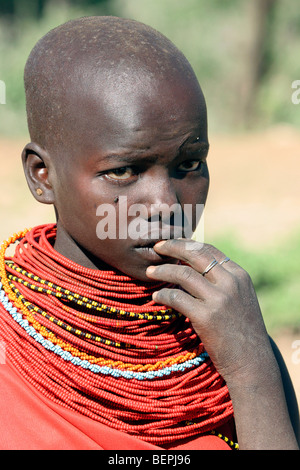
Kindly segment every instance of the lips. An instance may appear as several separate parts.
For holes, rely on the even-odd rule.
[[[165,240],[183,237],[183,228],[180,226],[172,226],[163,224],[161,228],[153,227],[148,227],[148,229],[140,233],[139,237],[136,241],[135,247],[146,247],[153,248],[154,245],[161,240]]]
[[[169,257],[163,256],[157,253],[154,249],[154,245],[158,242],[165,239],[165,238],[154,239],[137,240],[138,244],[133,247],[135,253],[143,259],[148,265],[148,263],[153,264],[159,264],[167,262],[173,262],[174,260],[175,259]]]
[[[156,240],[150,239],[142,239],[138,240],[138,242],[136,246],[135,244],[135,248],[153,248],[156,243],[164,239],[162,238]]]
[[[160,227],[154,226],[150,224],[144,227],[144,231],[139,234],[139,238],[135,240],[133,247],[134,252],[144,259],[148,263],[158,264],[168,262],[173,262],[174,258],[163,256],[158,254],[154,249],[155,244],[162,240],[174,239],[175,238],[180,238],[183,236],[182,231],[182,227],[173,225],[172,226],[163,223]]]

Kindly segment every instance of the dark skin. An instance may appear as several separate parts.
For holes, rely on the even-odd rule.
[[[153,99],[149,103],[149,95],[155,95],[158,85],[152,82],[151,89],[143,87],[134,93],[130,83],[125,93],[118,98],[118,106],[107,107],[108,95],[115,96],[115,87],[106,87],[105,93],[92,93],[86,100],[74,93],[74,111],[81,109],[80,118],[83,123],[89,122],[89,132],[83,131],[81,135],[89,134],[92,127],[95,136],[92,141],[88,139],[72,146],[72,150],[63,159],[53,158],[32,143],[27,146],[24,158],[32,189],[43,186],[43,195],[38,198],[41,202],[54,203],[58,216],[56,250],[84,267],[105,269],[108,265],[142,281],[149,281],[145,271],[151,263],[160,263],[163,259],[152,251],[146,252],[138,247],[146,241],[127,239],[123,240],[113,239],[99,240],[96,233],[96,226],[100,219],[96,215],[96,209],[101,204],[112,204],[116,196],[126,196],[128,207],[133,204],[144,204],[148,210],[148,217],[155,215],[150,206],[164,204],[172,205],[178,203],[183,207],[189,203],[194,209],[197,204],[204,204],[207,197],[209,181],[206,159],[208,151],[205,104],[200,87],[196,82],[187,83],[176,80],[170,87],[170,82],[159,83],[160,91],[164,97],[164,103]],[[186,86],[193,87],[194,92],[186,93]],[[126,101],[128,94],[131,96],[130,107]],[[118,212],[123,208],[116,205],[118,221]],[[93,114],[93,124],[87,117]],[[148,240],[153,244],[159,238]],[[198,222],[194,215],[194,228]],[[37,155],[31,155],[30,151],[35,150]],[[134,218],[128,217],[128,225]]]
[[[175,283],[185,290],[163,289],[154,294],[154,301],[170,306],[188,317],[203,342],[217,369],[227,382],[233,403],[238,440],[241,449],[298,449],[297,443],[289,415],[298,413],[289,380],[282,384],[281,375],[286,375],[286,370],[279,355],[275,354],[264,325],[256,295],[250,278],[246,272],[232,261],[215,267],[205,276],[200,275],[214,258],[220,262],[226,256],[214,247],[180,239],[166,241],[155,245],[154,249],[146,253],[138,248],[136,240],[99,240],[96,235],[96,207],[102,203],[113,203],[116,195],[126,195],[129,204],[140,203],[147,205],[164,203],[171,204],[205,204],[209,183],[206,160],[208,147],[205,102],[196,78],[174,77],[174,73],[147,85],[147,90],[141,85],[133,87],[129,79],[127,86],[117,91],[112,87],[89,89],[88,95],[79,98],[75,87],[68,92],[72,94],[74,110],[78,109],[80,98],[80,112],[77,116],[78,128],[87,130],[71,137],[72,145],[64,150],[64,158],[59,159],[50,148],[46,149],[33,142],[27,145],[23,153],[24,168],[31,191],[40,202],[54,204],[57,215],[57,229],[56,250],[77,263],[90,268],[108,269],[111,265],[118,271],[144,281],[159,280]],[[37,197],[36,188],[42,189],[43,194]],[[190,266],[178,265],[178,260],[186,262]]]

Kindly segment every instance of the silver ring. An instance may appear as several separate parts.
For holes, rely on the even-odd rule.
[[[204,276],[206,274],[217,264],[218,264],[218,263],[215,258],[206,268],[201,274]]]
[[[222,265],[222,264],[227,262],[231,259],[228,257],[226,257],[226,258],[222,260],[219,264]]]

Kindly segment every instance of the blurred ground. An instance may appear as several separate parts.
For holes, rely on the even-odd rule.
[[[300,228],[300,213],[299,209],[300,193],[300,133],[291,128],[282,126],[271,129],[263,133],[230,137],[221,137],[211,138],[211,149],[208,160],[211,177],[211,183],[205,219],[206,234],[222,232],[228,230],[237,234],[245,244],[266,247],[282,239],[295,229]]]
[[[295,230],[300,228],[300,132],[288,127],[283,126],[271,129],[263,133],[245,136],[223,137],[211,138],[211,150],[208,159],[211,177],[210,193],[205,214],[205,241],[209,242],[209,235],[226,231],[237,235],[246,245],[260,247],[267,250],[268,246],[277,244]],[[300,340],[300,334],[285,331],[274,338],[284,358],[292,379],[300,407],[300,354],[296,355],[295,342]]]
[[[300,132],[288,127],[283,126],[271,129],[265,132],[248,135],[210,137],[211,148],[208,160],[211,178],[210,192],[205,215],[205,241],[209,243],[211,235],[227,233],[234,233],[245,245],[260,247],[267,250],[269,246],[276,243],[295,230],[300,228],[299,204],[300,198]],[[54,220],[52,208],[38,204],[29,193],[23,174],[20,157],[21,151],[27,140],[8,141],[3,138],[0,142],[0,161],[1,165],[0,186],[0,208],[1,216],[0,236],[1,240],[24,228]],[[300,402],[300,354],[298,355],[299,363],[295,360],[294,341],[300,340],[300,335],[293,335],[287,331],[275,338],[288,366]]]

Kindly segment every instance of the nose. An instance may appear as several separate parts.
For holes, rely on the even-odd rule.
[[[175,209],[176,205],[180,205],[179,197],[174,179],[171,178],[167,169],[163,168],[149,173],[143,182],[143,188],[142,193],[143,203],[148,207],[148,216],[152,218],[159,215],[163,214],[164,210],[169,209]]]
[[[141,238],[175,238],[182,237],[186,234],[190,236],[192,224],[192,214],[187,215],[181,201],[179,180],[171,177],[167,168],[160,166],[157,171],[152,170],[147,172],[147,175],[140,179],[140,183],[137,189],[138,197],[138,225],[140,232]],[[128,215],[135,217],[135,210]]]
[[[176,186],[176,180],[171,178],[168,172],[164,167],[163,170],[152,172],[144,182],[143,191],[143,199],[144,203],[147,208],[147,213],[148,219],[144,219],[151,234],[151,238],[174,238],[183,236],[183,226],[188,225],[184,223],[185,217],[180,202],[179,192]]]

